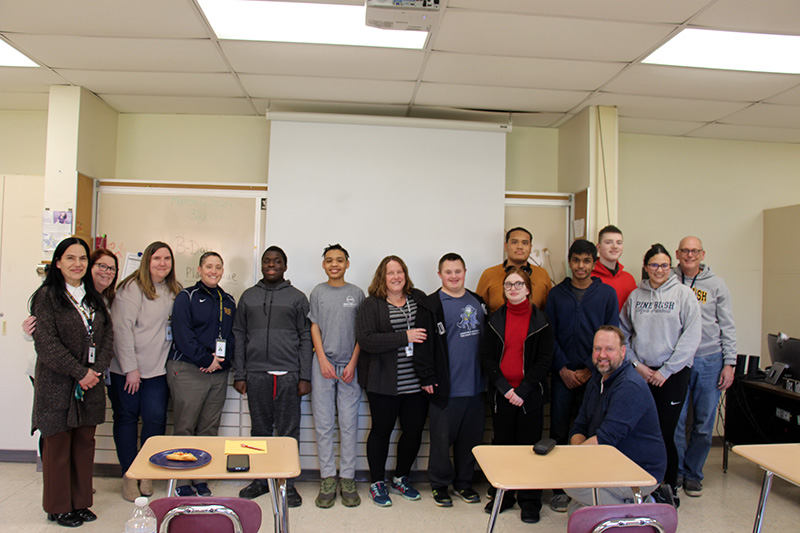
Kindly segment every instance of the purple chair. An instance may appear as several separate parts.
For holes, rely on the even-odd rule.
[[[638,504],[601,505],[586,507],[577,510],[569,517],[567,529],[568,533],[600,533],[610,531],[623,533],[676,533],[678,520],[676,509],[672,505],[652,503]]]
[[[166,497],[151,502],[150,506],[156,516],[160,533],[255,533],[259,531],[262,520],[261,508],[256,502],[239,498],[223,497]]]

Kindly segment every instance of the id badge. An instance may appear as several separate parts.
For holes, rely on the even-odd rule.
[[[413,343],[409,342],[407,346],[405,348],[405,353],[406,357],[412,357],[414,354],[414,348]]]
[[[215,347],[215,357],[225,359],[226,355],[226,339],[217,339]]]
[[[88,350],[88,363],[91,364],[95,363],[96,359],[96,347],[94,346],[90,346]]]
[[[166,339],[167,341],[171,341],[173,340],[172,329],[171,324],[168,324],[166,327]]]

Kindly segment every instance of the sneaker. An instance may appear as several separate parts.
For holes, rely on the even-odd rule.
[[[197,495],[191,485],[184,485],[176,488],[176,496],[181,497],[192,497]]]
[[[521,513],[520,517],[522,522],[533,524],[540,522],[540,510],[526,506],[521,509]]]
[[[684,481],[684,476],[681,474],[679,474],[675,485],[674,488],[674,492],[676,493],[681,490],[683,489]]]
[[[499,513],[502,513],[507,510],[512,508],[515,504],[516,500],[515,496],[511,495],[505,494],[501,503]],[[494,501],[490,500],[483,509],[487,514],[491,514],[494,506]]]
[[[319,493],[315,501],[316,506],[322,508],[329,508],[334,506],[337,487],[337,481],[335,477],[331,476],[332,477],[327,477],[322,480],[320,486]]]
[[[193,484],[193,486],[199,496],[208,497],[212,496],[212,493],[208,486],[207,482],[200,482],[202,483]]]
[[[562,513],[567,512],[569,503],[571,499],[567,494],[563,493],[559,493],[553,495],[550,500],[549,505],[552,511]]]
[[[421,495],[411,484],[408,476],[398,477],[394,476],[389,490],[394,493],[399,494],[405,499],[412,501],[421,500]]]
[[[467,488],[463,489],[459,489],[455,490],[455,494],[461,498],[465,503],[480,503],[480,497],[478,493],[471,488]]]
[[[346,507],[355,507],[360,505],[361,501],[360,497],[357,491],[354,479],[342,478],[339,482],[340,492],[342,500],[342,504]]]
[[[700,481],[688,478],[686,478],[684,484],[684,491],[687,496],[694,497],[698,497],[702,496],[702,485]]]
[[[299,494],[294,486],[287,488],[286,492],[287,506],[290,508],[296,508],[302,506],[302,498]]]
[[[374,504],[383,507],[390,507],[392,504],[385,482],[380,481],[370,484],[370,496]]]
[[[492,486],[488,486],[490,487],[487,490],[487,495],[486,493],[487,500],[491,501],[494,500],[497,491],[496,487]]]
[[[677,509],[679,505],[679,500],[676,502],[672,489],[668,484],[662,484],[651,493],[651,497],[652,496],[656,503],[667,504],[671,505]]]
[[[446,488],[438,488],[432,489],[432,494],[434,501],[435,505],[442,507],[453,507],[453,501],[448,493],[448,489]]]
[[[239,491],[239,497],[245,499],[251,500],[256,498],[264,494],[269,492],[269,488],[267,484],[266,484],[260,480],[254,480],[247,486]]]

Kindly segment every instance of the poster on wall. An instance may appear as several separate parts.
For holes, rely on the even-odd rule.
[[[73,213],[71,209],[65,210],[56,210],[44,209],[42,219],[42,250],[46,252],[52,252],[59,242],[73,234],[72,228],[73,220]]]

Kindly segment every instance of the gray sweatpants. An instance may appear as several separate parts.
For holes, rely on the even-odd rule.
[[[299,379],[299,372],[289,372],[283,375],[276,376],[265,372],[248,372],[246,376],[247,397],[251,421],[251,436],[286,436],[295,438],[299,444],[300,422],[300,397],[297,393],[297,386]],[[287,488],[293,487],[294,479],[287,479]]]

